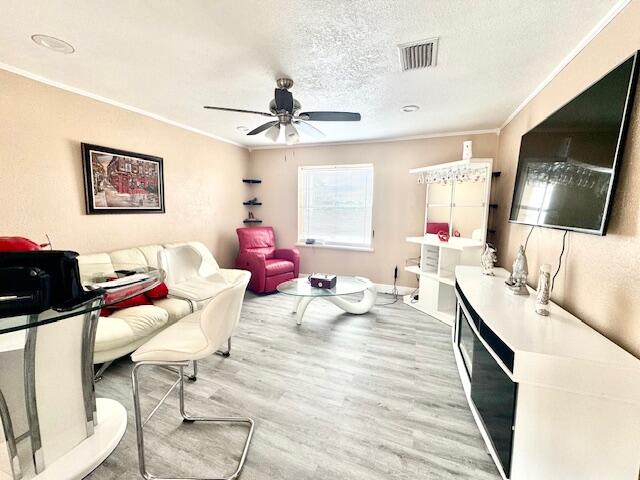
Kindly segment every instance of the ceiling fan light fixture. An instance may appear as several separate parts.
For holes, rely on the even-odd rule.
[[[265,136],[274,142],[277,142],[279,137],[280,131],[280,126],[281,125],[277,124],[270,128],[265,132]]]
[[[289,145],[294,144],[299,142],[299,135],[295,127],[290,123],[289,123],[285,125],[285,138],[287,145]]]

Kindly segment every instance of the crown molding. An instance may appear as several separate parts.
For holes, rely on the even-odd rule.
[[[249,147],[249,151],[279,149],[292,149],[314,147],[336,146],[385,143],[389,143],[436,138],[456,136],[491,134],[499,135],[499,128],[489,129],[465,131],[447,132],[402,137],[364,140],[345,141],[333,142],[319,142],[288,145],[283,145],[279,144],[260,146]]]
[[[5,63],[0,62],[0,69],[10,72],[53,87],[85,97],[139,114],[172,126],[214,139],[229,144],[249,150],[248,146],[240,144],[208,132],[203,131],[133,106],[68,85],[30,72]]]
[[[504,129],[540,92],[551,83],[554,78],[596,37],[632,0],[619,0],[609,11],[575,47],[550,73],[523,101],[507,118],[499,129],[500,130]]]

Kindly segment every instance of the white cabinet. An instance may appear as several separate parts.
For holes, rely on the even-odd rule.
[[[502,478],[516,480],[638,480],[640,462],[640,361],[557,305],[550,303],[550,317],[535,314],[535,295],[515,296],[506,291],[504,282],[509,273],[502,269],[495,269],[495,276],[482,275],[479,267],[458,267],[456,271],[457,315],[452,335],[454,356],[471,411]]]
[[[407,237],[406,242],[420,244],[421,256],[420,265],[406,267],[406,270],[419,276],[418,300],[408,294],[404,298],[405,303],[452,326],[455,314],[454,272],[457,265],[479,265],[483,243],[469,239],[452,237],[448,242],[441,242],[436,235],[428,234],[421,237]]]
[[[482,251],[486,239],[492,172],[492,159],[480,158],[453,162],[415,169],[409,173],[419,175],[419,182],[425,185],[424,235],[407,237],[406,241],[420,245],[420,261],[418,265],[406,266],[405,270],[419,276],[418,297],[408,295],[403,298],[405,303],[444,322],[453,326],[455,309],[454,274],[456,265],[479,265]],[[450,237],[446,242],[440,240],[437,234],[440,230],[448,233]]]

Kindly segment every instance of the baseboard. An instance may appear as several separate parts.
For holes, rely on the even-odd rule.
[[[388,294],[392,294],[394,286],[389,284],[375,284],[378,293]],[[407,295],[411,293],[416,289],[415,287],[401,286],[396,286],[399,295]]]

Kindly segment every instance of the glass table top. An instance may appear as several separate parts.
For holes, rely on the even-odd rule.
[[[149,290],[161,283],[166,278],[163,270],[143,265],[130,264],[94,263],[80,263],[79,266],[82,285],[87,292],[100,288],[104,289],[105,293],[89,299],[83,303],[72,308],[63,310],[49,309],[37,314],[8,317],[0,318],[0,334],[47,324],[101,309],[136,296]],[[10,301],[10,298],[0,297],[0,301]]]
[[[298,278],[283,283],[277,286],[277,290],[284,294],[295,296],[317,297],[346,295],[363,292],[370,286],[370,282],[364,278],[348,276],[338,276],[336,286],[332,289],[328,289],[312,287],[307,278]]]

